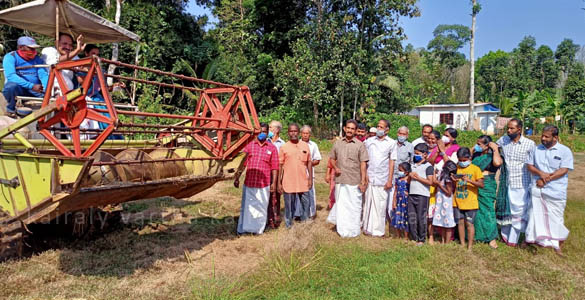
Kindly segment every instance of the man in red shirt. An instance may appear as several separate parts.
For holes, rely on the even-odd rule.
[[[309,219],[309,199],[313,181],[312,161],[310,154],[310,149],[308,144],[299,139],[299,127],[296,123],[291,123],[288,128],[289,141],[280,148],[279,155],[280,168],[278,189],[280,193],[284,193],[285,209],[285,225],[289,229],[292,225],[296,202],[300,200],[301,207],[300,212],[302,221]]]
[[[262,122],[260,133],[255,140],[247,145],[243,151],[246,155],[244,166],[247,169],[243,189],[242,201],[239,220],[238,219],[237,233],[241,234],[245,233],[262,234],[266,225],[268,204],[270,195],[276,188],[276,180],[278,168],[278,151],[274,145],[267,142],[268,125]],[[239,187],[239,178],[244,169],[242,169],[235,174],[234,187]]]

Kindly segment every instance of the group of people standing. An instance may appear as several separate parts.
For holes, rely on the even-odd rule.
[[[450,127],[441,134],[430,125],[424,125],[421,137],[408,143],[409,129],[405,126],[398,128],[396,141],[388,136],[391,123],[380,119],[376,127],[366,131],[366,127],[353,120],[347,120],[343,128],[344,137],[336,141],[330,153],[325,179],[331,186],[328,222],[335,224],[336,231],[342,237],[354,237],[362,234],[381,237],[386,235],[387,222],[397,238],[411,239],[419,245],[436,243],[435,237],[439,235],[441,244],[457,240],[471,250],[474,241],[489,243],[489,247],[496,248],[498,236],[509,246],[517,246],[521,233],[525,234],[524,242],[554,248],[560,255],[562,242],[569,235],[563,219],[568,181],[568,171],[573,169],[573,158],[571,150],[559,142],[557,126],[544,127],[539,147],[522,135],[522,121],[513,118],[508,124],[507,134],[493,142],[489,135],[480,135],[472,148],[462,147],[457,142],[458,131]],[[313,166],[318,165],[321,159],[317,145],[310,140],[311,128],[291,123],[288,128],[289,141],[285,143],[279,136],[281,125],[274,120],[270,125],[262,124],[262,130],[255,141],[249,144],[244,151],[247,155],[245,165],[247,169],[237,233],[262,233],[266,225],[276,228],[280,222],[280,194],[284,195],[286,228],[290,228],[296,218],[304,221],[316,216]],[[240,170],[236,177],[235,185],[239,187]],[[499,184],[495,178],[499,171]]]
[[[296,218],[303,222],[316,216],[316,198],[314,186],[314,172],[313,167],[319,164],[321,157],[317,144],[310,140],[311,134],[311,127],[307,125],[301,127],[295,123],[289,124],[287,133],[289,141],[285,142],[279,137],[283,126],[277,121],[272,121],[269,125],[265,123],[260,124],[261,131],[253,142],[249,143],[243,151],[246,155],[241,169],[236,172],[234,183],[235,187],[239,187],[239,178],[245,169],[246,175],[243,187],[242,205],[237,230],[238,234],[248,233],[257,234],[262,234],[267,226],[274,229],[279,227],[281,222],[280,211],[280,199],[283,195],[285,207],[285,224],[287,228],[291,228]]]

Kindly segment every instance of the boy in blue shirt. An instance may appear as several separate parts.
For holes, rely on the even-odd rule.
[[[13,51],[5,55],[3,61],[4,74],[6,79],[4,87],[3,94],[7,102],[6,115],[13,118],[16,117],[16,96],[22,96],[43,97],[43,89],[47,86],[48,78],[48,73],[45,67],[36,67],[26,68],[27,66],[38,65],[43,65],[44,61],[38,56],[36,49],[40,47],[32,37],[22,36],[17,41],[18,51]]]

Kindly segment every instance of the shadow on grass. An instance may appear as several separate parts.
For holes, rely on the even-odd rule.
[[[110,218],[100,230],[77,237],[71,237],[72,227],[61,224],[47,224],[31,226],[34,238],[28,240],[36,253],[51,249],[60,249],[59,269],[68,274],[78,276],[125,277],[157,266],[157,261],[180,260],[188,261],[192,259],[186,252],[196,251],[217,240],[228,240],[237,238],[236,229],[238,218],[233,216],[203,215],[199,208],[205,202],[171,199],[154,199],[131,203],[124,212]],[[192,211],[199,211],[198,215]]]

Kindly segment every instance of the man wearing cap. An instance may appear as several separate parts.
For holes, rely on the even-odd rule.
[[[22,96],[43,97],[43,89],[47,86],[48,78],[48,74],[45,68],[31,66],[44,64],[43,60],[37,56],[37,51],[36,49],[40,47],[32,37],[22,36],[17,41],[17,51],[13,51],[5,55],[3,59],[3,64],[5,79],[3,94],[7,102],[6,115],[10,117],[16,117],[16,96]]]
[[[368,138],[375,137],[377,132],[377,128],[375,127],[371,127],[369,130],[368,134]]]

